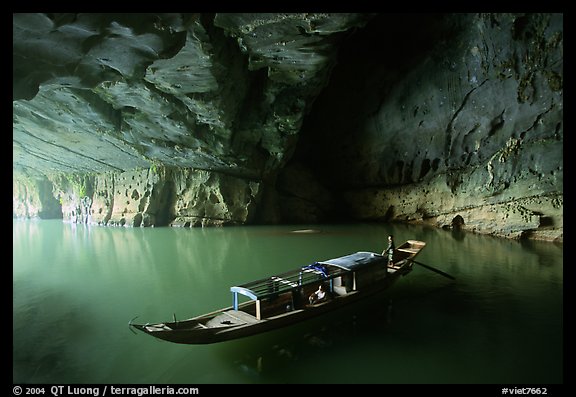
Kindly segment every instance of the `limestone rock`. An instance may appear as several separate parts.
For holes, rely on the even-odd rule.
[[[397,221],[420,221],[443,218],[438,223],[445,225],[459,213],[463,216],[467,228],[475,231],[509,236],[530,235],[562,236],[563,156],[562,16],[557,14],[468,14],[447,16],[421,16],[421,34],[413,34],[413,16],[405,16],[387,27],[390,31],[408,38],[403,47],[388,46],[385,57],[374,60],[367,50],[381,43],[369,26],[359,33],[364,41],[364,47],[341,50],[346,57],[358,56],[363,73],[351,73],[352,64],[335,70],[330,84],[315,103],[311,118],[301,133],[306,142],[296,154],[299,162],[306,164],[331,191],[341,195],[353,219]],[[531,202],[530,210],[521,210],[527,200]],[[406,54],[406,48],[420,49]]]
[[[252,223],[341,221],[345,219],[417,222],[509,237],[562,239],[563,222],[563,15],[546,13],[450,14],[358,14],[354,13],[88,14],[13,14],[13,214],[17,217],[62,217],[66,221],[125,226],[203,226]]]

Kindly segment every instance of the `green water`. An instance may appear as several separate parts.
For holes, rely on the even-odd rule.
[[[105,228],[66,224],[59,221],[13,221],[13,383],[180,383],[193,384],[220,383],[352,383],[563,384],[563,247],[545,242],[522,243],[489,237],[413,226],[360,224],[350,225],[268,226],[198,229],[154,228]],[[289,328],[239,340],[210,345],[177,345],[130,331],[126,323],[137,315],[139,322],[153,322],[190,317],[231,304],[230,286],[357,251],[382,252],[389,232],[395,234],[397,245],[410,238],[428,242],[418,259],[456,277],[456,282],[418,266],[407,276],[399,280],[383,300],[338,312]],[[293,230],[315,228],[320,233],[291,233]]]

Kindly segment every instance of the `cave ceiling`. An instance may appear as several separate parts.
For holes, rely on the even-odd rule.
[[[30,175],[48,175],[58,173],[100,173],[110,171],[122,171],[159,165],[202,169],[230,174],[250,179],[260,179],[285,164],[294,149],[304,116],[326,84],[336,61],[338,46],[342,39],[365,25],[373,14],[332,14],[316,13],[294,14],[53,14],[13,14],[13,169],[15,173]]]

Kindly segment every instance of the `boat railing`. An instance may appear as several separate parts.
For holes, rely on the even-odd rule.
[[[279,296],[289,292],[293,296],[304,293],[311,288],[317,289],[319,282],[324,284],[328,292],[343,295],[342,287],[335,293],[333,280],[348,275],[351,279],[347,286],[347,290],[356,291],[356,272],[361,269],[366,269],[381,265],[387,260],[381,255],[370,252],[357,252],[357,253],[312,264],[287,272],[232,287],[229,289],[233,294],[233,310],[239,310],[239,295],[243,295],[256,303],[255,309],[256,317],[260,316],[267,305],[274,306]],[[405,244],[397,250],[398,257],[394,259],[398,261],[416,253],[420,250],[411,248],[411,244]],[[386,274],[386,266],[384,266],[384,274]]]
[[[338,268],[321,270],[317,267],[304,267],[295,271],[288,272],[258,280],[229,288],[235,294],[241,294],[253,300],[259,300],[276,297],[280,294],[294,290],[311,284],[315,284],[319,281],[328,281],[348,272]]]

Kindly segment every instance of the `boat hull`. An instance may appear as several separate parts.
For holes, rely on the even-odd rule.
[[[385,292],[401,277],[409,273],[413,265],[412,261],[426,243],[412,241],[419,244],[419,248],[400,255],[402,259],[400,264],[392,268],[381,278],[376,278],[361,288],[350,291],[342,295],[331,294],[330,298],[315,304],[307,304],[295,309],[289,308],[277,314],[260,319],[248,313],[247,307],[254,302],[246,302],[237,308],[231,307],[224,308],[211,313],[185,320],[151,324],[136,324],[131,321],[129,325],[133,328],[159,339],[180,344],[209,344],[242,338],[266,332],[301,322],[358,302],[367,299],[374,299]],[[377,254],[370,254],[383,258],[377,264],[386,266],[387,259]]]

